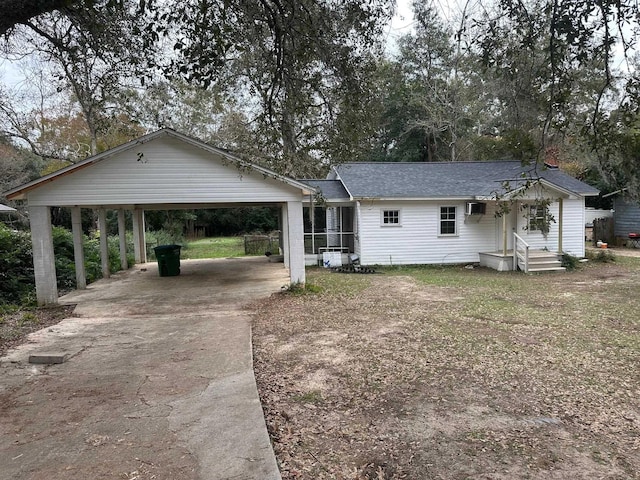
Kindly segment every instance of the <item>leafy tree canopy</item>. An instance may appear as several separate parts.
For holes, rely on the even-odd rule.
[[[80,106],[65,118],[80,113],[97,149],[113,118],[146,128],[169,125],[249,155],[260,153],[265,165],[288,175],[315,176],[329,163],[357,159],[429,161],[508,158],[539,160],[552,151],[576,172],[591,178],[595,170],[616,185],[638,183],[637,147],[638,111],[637,65],[632,62],[638,28],[638,6],[635,0],[491,0],[466,4],[455,22],[442,20],[442,10],[427,2],[414,1],[415,22],[412,31],[399,40],[395,54],[384,56],[382,29],[393,10],[393,0],[187,0],[131,0],[25,1],[16,9],[14,0],[0,0],[8,14],[0,21],[0,30],[14,47],[18,38],[59,62],[63,76],[55,80]],[[66,117],[58,113],[47,115],[51,125]]]

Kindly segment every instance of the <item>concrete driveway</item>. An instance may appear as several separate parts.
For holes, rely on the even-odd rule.
[[[0,362],[0,479],[196,479],[280,479],[264,421],[252,369],[250,314],[245,305],[280,290],[289,281],[286,269],[263,258],[182,261],[182,274],[177,277],[158,277],[156,265],[149,263],[92,284],[87,290],[72,292],[60,301],[77,305],[74,317],[31,335],[30,342],[10,352]],[[65,352],[71,356],[65,363],[47,366],[28,364],[30,353]]]

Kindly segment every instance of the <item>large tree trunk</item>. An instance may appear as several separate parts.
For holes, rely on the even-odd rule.
[[[293,102],[289,99],[289,95],[287,91],[283,110],[280,119],[280,132],[282,140],[283,152],[283,164],[280,173],[296,178],[296,162],[298,154],[298,145],[296,132],[295,117],[291,112]]]

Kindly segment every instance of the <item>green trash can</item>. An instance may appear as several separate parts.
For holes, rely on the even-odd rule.
[[[180,273],[180,255],[181,245],[162,245],[154,248],[154,250],[158,265],[159,276],[163,277],[168,276],[178,276]]]

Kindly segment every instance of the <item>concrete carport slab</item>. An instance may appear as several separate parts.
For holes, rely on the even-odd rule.
[[[61,303],[77,304],[73,317],[31,335],[29,342],[12,351],[0,361],[0,466],[0,479],[49,479],[88,478],[141,479],[280,479],[279,473],[267,433],[253,375],[249,303],[278,291],[289,281],[286,270],[262,257],[218,260],[182,260],[180,277],[158,277],[156,264],[144,264],[61,298]],[[48,366],[27,364],[29,355],[39,351],[60,351],[71,355],[65,363]]]

